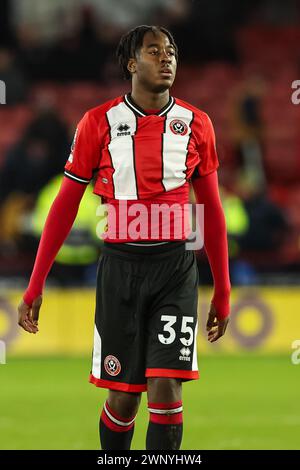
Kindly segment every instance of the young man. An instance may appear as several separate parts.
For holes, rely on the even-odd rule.
[[[86,186],[94,176],[96,180],[94,191],[120,215],[122,203],[127,202],[126,218],[137,202],[148,209],[158,204],[183,206],[188,203],[189,183],[192,182],[197,202],[205,205],[204,220],[204,242],[214,279],[214,293],[207,323],[208,340],[213,343],[225,333],[228,320],[230,284],[229,279],[226,228],[218,190],[217,169],[218,165],[213,128],[207,114],[180,100],[170,96],[169,91],[175,79],[177,63],[177,48],[171,33],[162,27],[139,26],[123,36],[118,47],[117,55],[125,78],[132,79],[132,92],[112,100],[87,112],[79,124],[73,143],[71,154],[65,167],[65,178],[49,213],[42,236],[29,286],[19,307],[19,325],[32,334],[38,332],[38,319],[45,280],[56,254],[71,228]],[[165,237],[163,223],[157,222],[158,236],[141,235],[138,240],[129,234],[121,219],[114,232],[108,231],[98,269],[93,360],[90,383],[109,389],[108,398],[103,408],[100,420],[100,437],[102,449],[130,449],[135,420],[142,392],[147,391],[150,417],[146,440],[146,450],[180,449],[183,425],[181,382],[198,378],[197,355],[196,347],[198,274],[194,252],[185,249],[185,234],[178,240],[173,233]],[[174,214],[171,224],[173,229],[177,222]]]

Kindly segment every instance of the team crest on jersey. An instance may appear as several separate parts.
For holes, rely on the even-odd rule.
[[[119,374],[121,370],[121,365],[119,361],[116,357],[112,355],[108,355],[104,360],[104,366],[107,373],[112,376],[115,376]]]
[[[185,135],[187,133],[188,129],[187,125],[182,121],[178,119],[171,121],[170,126],[171,131],[175,134]]]
[[[117,130],[118,130],[117,136],[124,136],[129,135],[131,134],[129,130],[130,130],[130,126],[127,124],[122,123],[118,126]]]

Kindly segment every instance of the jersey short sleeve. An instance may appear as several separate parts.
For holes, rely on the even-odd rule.
[[[100,147],[99,134],[96,120],[94,116],[87,112],[80,121],[75,132],[70,154],[64,169],[64,175],[82,184],[88,184],[92,178],[94,171],[96,171],[99,165],[100,151]]]
[[[203,125],[203,129],[202,138],[198,149],[200,157],[200,161],[197,167],[196,166],[195,176],[205,176],[211,173],[217,169],[219,165],[219,163],[216,148],[216,142],[214,129],[211,120],[207,114],[203,113],[202,120]]]

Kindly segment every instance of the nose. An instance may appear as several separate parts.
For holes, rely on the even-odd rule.
[[[162,50],[164,51],[161,54],[161,62],[166,63],[166,62],[169,63],[171,62],[171,57],[169,56],[167,51],[166,50]]]

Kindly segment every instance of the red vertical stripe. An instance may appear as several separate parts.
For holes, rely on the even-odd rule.
[[[200,158],[203,158],[205,150],[202,144],[203,138],[203,125],[202,121],[197,113],[193,113],[193,117],[192,121],[190,125],[192,131],[192,135],[189,140],[188,145],[188,151],[186,161],[186,174],[188,180],[192,175],[196,166],[200,163]]]
[[[114,198],[115,192],[114,188],[113,175],[115,171],[113,167],[112,160],[108,146],[111,140],[110,127],[106,114],[105,113],[105,118],[103,121],[103,134],[105,137],[105,145],[101,153],[101,162],[100,166],[101,168],[98,174],[95,186],[95,192],[101,195],[104,188],[105,193],[111,193]]]
[[[142,118],[138,118],[138,126],[136,134],[134,137],[135,151],[135,169],[138,192],[139,196],[143,198],[143,194],[156,193],[165,191],[162,182],[162,135],[164,131],[164,124],[165,118],[154,115],[150,115]]]

